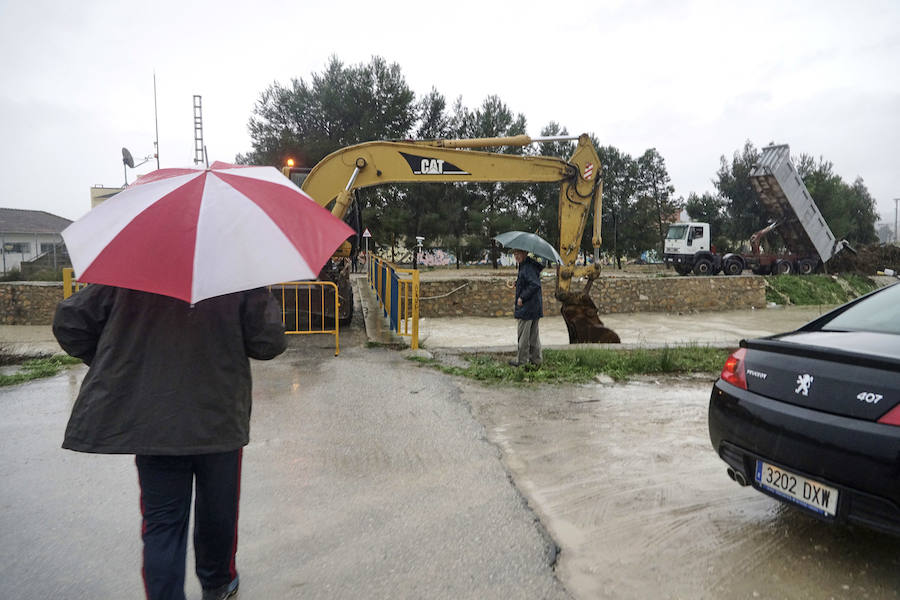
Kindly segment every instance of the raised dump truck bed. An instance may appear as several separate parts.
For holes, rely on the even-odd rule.
[[[773,145],[763,148],[759,162],[751,169],[750,180],[760,200],[770,217],[780,223],[776,230],[781,236],[789,252],[799,255],[813,256],[818,255],[824,264],[844,246],[837,243],[833,234],[811,197],[790,158],[790,147],[786,145]]]

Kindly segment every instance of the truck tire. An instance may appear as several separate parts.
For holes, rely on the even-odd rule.
[[[724,263],[723,270],[726,275],[740,275],[743,269],[741,264],[739,260],[735,259],[729,259]]]
[[[694,274],[700,276],[705,276],[713,274],[713,267],[712,263],[709,259],[703,258],[699,258],[695,263],[693,269]]]
[[[771,267],[767,265],[763,266],[764,265],[760,265],[752,268],[752,272],[757,275],[767,275],[771,274]]]
[[[774,274],[781,275],[786,275],[794,273],[794,267],[793,263],[787,260],[778,260],[775,264],[773,270]]]
[[[804,259],[798,262],[798,274],[803,275],[807,275],[812,274],[815,270],[816,262],[811,259]]]

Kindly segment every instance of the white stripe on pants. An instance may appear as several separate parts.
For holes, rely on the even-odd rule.
[[[521,319],[517,319],[518,347],[518,356],[517,361],[521,366],[530,362],[536,365],[540,365],[542,361],[542,354],[539,336],[539,319],[527,320]]]

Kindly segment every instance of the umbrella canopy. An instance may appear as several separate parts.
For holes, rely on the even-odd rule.
[[[129,187],[97,207],[62,232],[78,280],[162,294],[195,303],[206,298],[291,280],[315,278],[337,247],[354,232],[351,228],[311,199],[273,167],[242,166],[216,162],[210,168],[162,169],[146,174]]]
[[[547,260],[557,264],[562,264],[562,259],[558,253],[551,244],[536,234],[519,231],[511,231],[499,234],[493,238],[495,240],[506,248],[521,250],[532,253]]]

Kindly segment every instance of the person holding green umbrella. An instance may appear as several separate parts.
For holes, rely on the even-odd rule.
[[[515,289],[515,302],[514,315],[517,321],[517,342],[518,350],[517,359],[510,361],[510,365],[517,367],[529,365],[540,367],[542,360],[542,353],[539,334],[539,319],[543,316],[542,305],[542,292],[540,280],[540,275],[543,265],[538,261],[528,256],[524,250],[515,249],[514,256],[518,267],[518,271]]]
[[[542,361],[542,354],[539,333],[539,319],[543,316],[540,274],[543,268],[542,263],[528,256],[530,252],[553,263],[562,264],[561,257],[552,245],[536,234],[522,231],[509,231],[497,235],[493,239],[505,247],[514,250],[514,255],[518,268],[516,287],[514,315],[517,320],[518,355],[516,360],[509,361],[511,365],[516,367],[530,365],[539,367]]]

